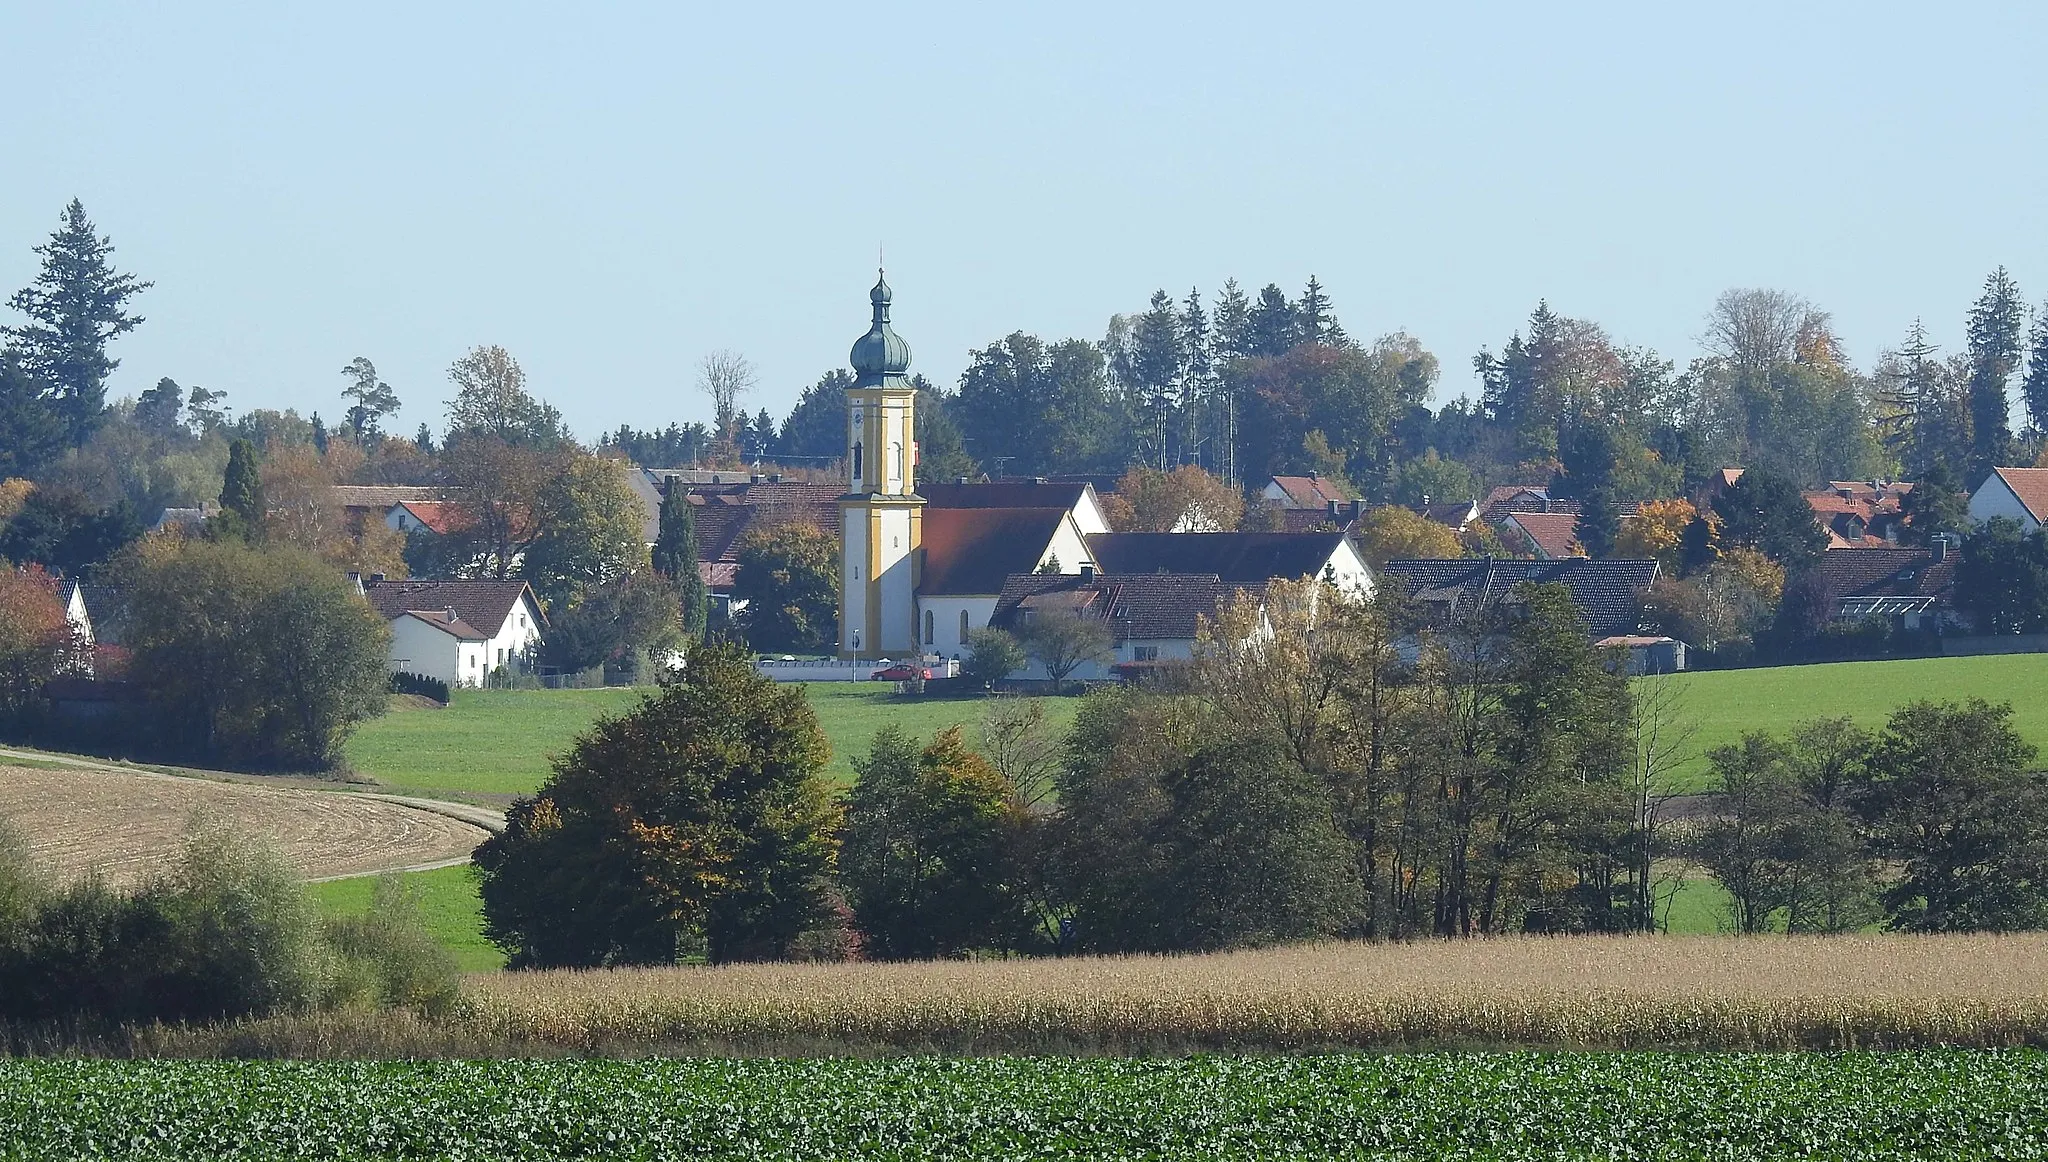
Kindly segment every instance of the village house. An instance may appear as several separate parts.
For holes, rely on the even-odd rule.
[[[1965,627],[1966,621],[1956,604],[1959,543],[1952,535],[1939,535],[1926,548],[1862,547],[1833,549],[1821,555],[1812,574],[1829,610],[1830,619],[1843,624],[1883,620],[1897,630],[1946,632]]]
[[[1424,626],[1441,633],[1498,610],[1515,607],[1520,601],[1521,585],[1559,583],[1569,592],[1583,619],[1587,638],[1599,647],[1629,649],[1632,672],[1667,672],[1685,668],[1684,648],[1671,639],[1641,633],[1642,599],[1659,574],[1656,560],[1596,560],[1580,557],[1548,561],[1491,558],[1389,561],[1380,573],[1383,583],[1398,587],[1416,609]]]
[[[2048,468],[2026,468],[2000,467],[1994,469],[1970,497],[1968,511],[1971,520],[1979,525],[2000,517],[2017,521],[2023,533],[2033,533],[2048,522]]]
[[[530,587],[522,580],[389,580],[379,573],[366,578],[352,575],[367,600],[391,628],[390,666],[393,671],[414,673],[446,682],[451,687],[482,687],[499,671],[515,674],[532,672],[546,620]]]

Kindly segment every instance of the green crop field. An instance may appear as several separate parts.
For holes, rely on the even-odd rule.
[[[607,688],[602,690],[458,691],[447,709],[396,710],[364,724],[349,741],[346,754],[351,766],[397,792],[435,797],[526,794],[538,788],[548,775],[552,757],[561,754],[599,715],[630,710],[648,691]],[[977,724],[984,708],[981,699],[899,698],[888,683],[808,683],[804,687],[833,748],[826,776],[844,782],[852,781],[851,755],[865,750],[875,731],[892,722],[923,738],[949,726]],[[1046,701],[1052,718],[1062,726],[1071,719],[1076,700],[1061,698]]]
[[[496,971],[504,966],[506,956],[483,936],[481,904],[475,879],[467,865],[420,872],[399,873],[399,878],[413,891],[429,933],[455,954],[463,971]],[[363,876],[311,884],[306,888],[322,910],[335,916],[368,911],[377,877]]]
[[[1678,776],[1686,789],[1702,789],[1707,775],[1705,752],[1736,740],[1746,731],[1786,732],[1799,722],[1819,717],[1848,717],[1867,727],[1879,727],[1895,708],[1917,699],[1960,700],[1974,697],[2015,705],[2014,725],[2027,739],[2048,752],[2048,655],[2008,655],[1841,663],[1691,673],[1667,678],[1678,691],[1680,718],[1696,730]]]
[[[1100,1158],[1115,1159],[1471,1158],[1960,1159],[2048,1157],[2048,1058],[2027,1050],[1827,1054],[1451,1054],[1123,1060],[1066,1058],[387,1062],[0,1060],[0,1158],[251,1159],[263,1158],[746,1159]]]

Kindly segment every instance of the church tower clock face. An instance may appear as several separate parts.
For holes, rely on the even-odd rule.
[[[846,493],[839,499],[842,553],[839,652],[844,659],[902,657],[917,651],[917,576],[920,560],[923,498],[916,495],[913,478],[916,392],[909,381],[910,347],[890,326],[891,290],[881,278],[869,295],[874,314],[871,327],[853,346],[849,359],[857,378],[847,393]]]

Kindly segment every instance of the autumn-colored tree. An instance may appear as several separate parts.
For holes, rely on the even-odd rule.
[[[17,716],[40,696],[42,685],[62,669],[71,652],[72,633],[59,597],[59,583],[38,564],[16,569],[0,561],[0,725]]]
[[[1104,513],[1113,529],[1122,532],[1189,532],[1230,531],[1236,529],[1244,516],[1244,500],[1235,490],[1192,463],[1167,472],[1140,465],[1127,470],[1114,491],[1102,498]]]
[[[17,477],[0,480],[0,525],[4,525],[20,512],[36,487],[32,481]]]
[[[867,755],[854,759],[858,778],[847,800],[847,820],[840,861],[841,877],[868,948],[885,958],[933,958],[978,949],[1014,948],[1031,926],[1014,883],[1011,839],[1025,819],[1012,805],[1014,789],[985,757],[968,747],[958,726],[942,731],[921,750],[900,728],[890,726],[877,733]]]
[[[266,503],[262,539],[268,544],[294,547],[316,555],[342,571],[382,573],[396,578],[405,576],[404,536],[376,518],[351,522],[334,492],[334,484],[363,462],[363,453],[353,444],[333,442],[324,456],[310,444],[286,445],[265,458],[260,468],[261,492]]]
[[[1370,567],[1377,571],[1391,559],[1447,559],[1460,557],[1465,553],[1458,531],[1399,505],[1387,505],[1370,510],[1359,522],[1355,534],[1361,553]]]
[[[1611,556],[1625,559],[1658,559],[1668,572],[1676,572],[1680,545],[1685,529],[1698,515],[1694,505],[1683,499],[1645,501],[1636,515],[1622,522]]]
[[[825,915],[825,877],[832,870],[838,812],[820,775],[829,747],[801,687],[781,686],[757,673],[742,649],[717,642],[694,651],[682,677],[622,716],[602,719],[578,740],[537,795],[514,804],[506,830],[476,852],[487,931],[519,967],[673,963],[700,938],[713,961],[752,960],[781,956]]]

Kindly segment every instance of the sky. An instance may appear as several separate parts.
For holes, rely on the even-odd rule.
[[[1470,357],[1514,334],[1538,300],[1685,363],[1719,291],[1755,285],[1799,293],[1831,312],[1852,356],[1865,367],[1919,316],[1949,351],[1988,271],[2005,264],[2034,303],[2048,302],[2046,4],[1711,4],[1030,4],[264,5],[18,4],[0,6],[8,104],[0,116],[0,290],[25,286],[66,201],[79,197],[127,270],[156,283],[137,305],[148,321],[116,344],[111,395],[132,395],[164,376],[229,392],[230,405],[341,414],[342,365],[366,355],[406,405],[389,430],[442,425],[448,365],[474,344],[503,344],[579,435],[709,418],[694,368],[712,350],[741,352],[760,372],[750,407],[781,415],[864,332],[879,247],[915,368],[950,386],[976,350],[1013,331],[1099,339],[1112,313],[1141,311],[1150,292],[1321,281],[1354,336],[1409,330],[1442,360],[1439,399],[1476,392]]]

